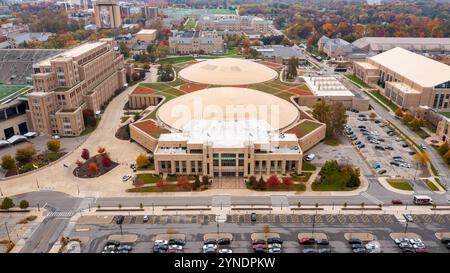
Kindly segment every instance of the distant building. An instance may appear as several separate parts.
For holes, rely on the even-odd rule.
[[[136,36],[137,40],[149,43],[154,41],[156,39],[157,35],[157,30],[155,29],[143,29],[136,33]]]
[[[369,84],[376,85],[380,90],[383,95],[401,107],[409,110],[422,106],[427,106],[433,108],[436,112],[445,111],[450,111],[450,66],[444,64],[402,48],[397,47],[372,57],[368,58],[363,62],[354,62],[354,74],[363,81]]]
[[[100,28],[106,29],[119,28],[122,23],[120,11],[119,7],[115,1],[111,0],[112,1],[98,1],[94,3],[94,7],[95,21],[97,27]]]
[[[286,64],[289,58],[294,57],[298,59],[300,64],[306,63],[306,58],[297,48],[281,45],[271,45],[269,46],[259,46],[251,47],[258,51],[262,55],[264,59],[269,61],[282,64]]]
[[[44,42],[47,41],[50,36],[54,35],[53,33],[43,32],[24,32],[22,33],[10,33],[7,35],[7,39],[10,45],[10,48],[18,48],[21,44],[25,42],[28,43],[34,41]]]
[[[224,53],[224,43],[223,36],[218,35],[216,31],[174,31],[173,36],[169,37],[169,42],[170,52],[173,54],[181,54],[204,53],[208,54],[215,53]]]
[[[387,51],[396,47],[400,47],[407,50],[420,54],[450,54],[450,38],[432,38],[410,37],[365,37],[357,40],[352,43],[353,46],[367,52],[380,53]]]
[[[36,74],[33,75],[33,83],[35,91],[27,95],[32,126],[35,130],[48,135],[77,136],[85,130],[82,111],[88,109],[97,112],[114,96],[115,92],[120,91],[125,85],[126,81],[123,55],[114,50],[114,41],[110,39],[102,39],[97,42],[86,43],[68,50],[51,58],[41,61],[35,65]]]
[[[0,89],[2,96],[0,99],[0,140],[6,140],[13,136],[18,134],[23,135],[29,131],[28,120],[26,112],[28,106],[26,98],[23,96],[32,90],[31,86],[16,85],[12,85],[0,84]]]
[[[146,19],[155,19],[157,18],[159,14],[158,13],[158,7],[144,6],[144,15]]]
[[[337,58],[345,56],[353,52],[353,46],[348,42],[342,39],[338,38],[332,39],[325,36],[323,36],[319,39],[318,44],[318,50],[325,53],[325,54],[331,58]]]
[[[200,18],[198,22],[198,25],[201,30],[232,31],[249,31],[259,33],[265,33],[269,31],[272,22],[268,20],[254,16],[225,15],[206,15]]]

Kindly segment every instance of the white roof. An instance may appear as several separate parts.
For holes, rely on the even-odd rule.
[[[414,82],[423,87],[432,87],[450,81],[450,66],[444,64],[423,56],[404,49],[399,47],[390,50],[369,58],[374,62],[389,69],[413,82]]]
[[[144,29],[140,30],[137,34],[137,35],[142,34],[153,34],[158,30],[154,29]]]
[[[330,96],[334,97],[341,96],[348,96],[352,97],[355,95],[350,91],[340,82],[334,77],[303,77],[308,87],[312,92],[316,96]]]
[[[19,141],[23,141],[28,139],[27,138],[21,135],[15,135],[6,140],[10,143],[13,144]]]
[[[261,144],[269,150],[280,153],[299,153],[299,149],[297,146],[293,147],[287,147],[287,144],[282,143],[288,141],[297,143],[298,140],[295,134],[290,134],[274,132],[274,130],[265,120],[250,120],[228,121],[206,120],[192,120],[184,127],[182,133],[177,133],[161,134],[159,138],[159,142],[170,141],[185,141],[189,144],[210,144],[214,147],[221,148],[235,148],[244,147],[248,144]],[[175,153],[176,148],[169,151]]]

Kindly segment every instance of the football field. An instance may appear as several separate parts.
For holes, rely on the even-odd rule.
[[[24,93],[28,92],[31,88],[31,86],[22,85],[6,84],[0,84],[0,104],[5,102],[11,99],[13,99],[19,96]]]

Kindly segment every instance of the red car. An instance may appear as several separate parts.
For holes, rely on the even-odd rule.
[[[392,202],[392,204],[397,205],[402,205],[403,203],[401,200],[397,199],[393,199]]]
[[[304,245],[311,245],[315,244],[315,239],[313,238],[305,237],[303,238],[302,238],[298,240],[299,244]]]
[[[267,248],[265,244],[253,244],[252,246],[253,250],[258,249],[256,248],[265,249]]]
[[[415,253],[428,253],[426,249],[422,248],[417,248],[416,250],[415,248]]]

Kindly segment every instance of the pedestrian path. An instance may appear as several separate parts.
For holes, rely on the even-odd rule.
[[[49,217],[56,217],[69,218],[76,214],[75,213],[74,211],[52,211],[54,212],[50,212],[46,215],[47,219]]]

